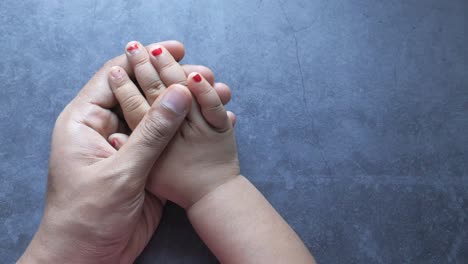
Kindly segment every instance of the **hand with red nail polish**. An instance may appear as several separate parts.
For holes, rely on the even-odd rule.
[[[143,119],[122,147],[118,137],[110,143],[106,139],[112,134],[126,131],[126,126],[114,111],[117,102],[108,83],[108,74],[112,66],[118,66],[133,74],[125,56],[120,56],[106,63],[66,107],[57,119],[52,140],[46,202],[43,217],[39,228],[27,249],[18,263],[132,263],[144,248],[151,237],[161,218],[163,204],[158,198],[145,190],[148,173],[156,160],[180,126],[190,108],[191,98],[189,90],[184,86],[162,92],[157,102],[147,109]],[[162,46],[175,57],[181,59],[184,53],[183,46],[175,40],[152,45]],[[142,49],[139,45],[130,47],[126,52],[136,54],[135,50]],[[189,72],[196,66],[187,66],[183,69]],[[114,78],[119,79],[119,72],[114,72]]]
[[[313,263],[313,259],[297,236],[249,181],[240,175],[233,129],[235,117],[222,106],[230,99],[229,87],[222,84],[213,84],[214,77],[209,69],[199,66],[181,66],[176,62],[183,57],[183,47],[178,42],[166,42],[143,47],[138,41],[127,44],[125,55],[108,62],[87,84],[58,117],[52,141],[46,203],[40,227],[18,263],[133,263],[151,237],[161,218],[163,202],[159,197],[171,199],[185,208],[195,229],[221,262],[238,263],[272,263],[276,261],[296,263]],[[141,95],[131,78],[136,78],[145,96]],[[121,122],[120,113],[125,116],[126,123]],[[134,131],[127,137],[128,128]]]
[[[185,209],[193,226],[202,239],[222,263],[314,263],[313,258],[301,240],[294,231],[281,217],[261,194],[240,172],[233,127],[235,119],[234,114],[225,110],[220,94],[216,89],[202,74],[195,72],[185,76],[180,66],[164,48],[158,47],[135,54],[126,53],[144,95],[140,94],[137,86],[122,68],[113,68],[109,76],[109,82],[117,99],[121,105],[124,116],[130,128],[137,126],[144,112],[155,99],[158,103],[159,94],[165,90],[180,89],[186,84],[193,96],[192,106],[185,120],[154,165],[149,175],[146,188],[154,195],[173,201]],[[114,76],[113,71],[123,73],[117,80]],[[114,134],[109,137],[110,142],[121,135]],[[125,138],[121,137],[121,145],[126,146]],[[134,45],[130,42],[127,47]]]
[[[147,187],[155,196],[173,201],[183,207],[188,208],[211,190],[240,174],[234,137],[233,125],[235,120],[234,114],[226,111],[223,105],[222,95],[209,80],[205,79],[201,73],[192,73],[187,76],[182,67],[163,46],[155,46],[147,50],[143,49],[140,43],[133,41],[126,45],[126,54],[139,85],[144,94],[140,93],[139,89],[128,76],[123,68],[114,68],[109,75],[109,83],[116,97],[120,104],[126,121],[131,129],[137,126],[142,117],[153,102],[158,99],[158,95],[172,85],[177,86],[187,85],[196,99],[184,123],[174,137],[169,146],[154,165],[151,175],[148,179]],[[109,137],[109,142],[118,141],[120,146],[125,146],[125,136],[121,134],[114,134]],[[118,79],[113,76],[113,70],[122,73],[122,77]],[[136,47],[141,51],[135,54],[127,51]],[[202,168],[211,168],[206,171]]]

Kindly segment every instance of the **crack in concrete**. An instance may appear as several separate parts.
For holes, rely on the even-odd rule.
[[[285,19],[293,34],[293,38],[295,45],[296,58],[298,66],[301,79],[302,93],[302,99],[304,106],[304,111],[307,116],[309,120],[313,121],[312,116],[308,109],[307,105],[306,90],[302,65],[300,61],[299,53],[299,49],[297,35],[298,31],[295,31],[292,23],[286,12],[281,0],[278,0],[278,4]],[[320,137],[313,127],[311,130],[313,136],[316,140],[316,144],[318,148],[320,156],[324,164],[328,175],[332,176],[331,169],[328,162],[325,157],[323,149],[324,149],[320,142]],[[318,18],[317,18],[307,27],[311,27],[316,22]]]
[[[305,85],[304,76],[302,67],[299,56],[299,50],[297,37],[296,33],[297,33],[294,29],[294,27],[286,13],[286,12],[283,5],[280,0],[278,0],[279,6],[285,19],[286,20],[288,25],[291,29],[293,33],[293,37],[295,45],[296,59],[298,66],[301,78],[302,92],[304,107],[308,108],[307,107],[306,92]]]

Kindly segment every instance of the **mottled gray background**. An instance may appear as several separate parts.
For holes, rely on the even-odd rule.
[[[50,135],[58,113],[105,61],[121,53],[126,42],[134,39],[147,43],[176,38],[186,44],[187,56],[184,62],[208,65],[215,71],[218,80],[231,84],[234,96],[229,108],[238,114],[237,136],[243,174],[252,180],[301,236],[320,263],[468,263],[468,0],[395,0],[381,1],[361,0],[197,1],[193,0],[171,1],[10,1],[0,0],[0,43],[2,48],[0,63],[0,258],[2,263],[13,263],[26,247],[39,223],[44,200]],[[168,207],[161,227],[138,263],[209,263],[217,262],[191,228],[182,210],[172,205]]]

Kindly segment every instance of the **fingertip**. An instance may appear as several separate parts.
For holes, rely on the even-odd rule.
[[[168,49],[164,46],[160,44],[155,44],[147,47],[147,50],[151,57],[156,58],[158,57],[164,53],[168,53],[172,55],[172,57],[174,57]]]
[[[142,47],[143,47],[141,43],[137,41],[133,40],[133,41],[128,42],[125,47],[125,52],[127,55],[127,56],[139,53],[140,52]]]
[[[184,85],[180,84],[173,84],[167,89],[175,89],[179,92],[184,94],[187,100],[190,100],[191,98],[191,93],[189,89]]]
[[[118,150],[126,143],[128,139],[128,135],[120,133],[113,133],[115,134],[111,134],[108,138],[109,143],[117,150]]]
[[[198,72],[199,73],[212,85],[214,85],[215,77],[213,72],[207,67],[200,65],[182,65],[183,68],[187,76],[194,72]]]
[[[109,79],[111,84],[112,89],[115,89],[117,84],[118,85],[121,84],[128,76],[124,69],[122,67],[118,66],[112,66],[109,71]]]
[[[215,89],[205,80],[201,74],[197,72],[194,72],[189,74],[187,82],[189,91],[195,96],[198,105],[200,106],[201,112],[206,122],[213,127],[219,130],[224,130],[228,128],[228,122],[225,109],[219,96]]]
[[[207,67],[201,65],[199,66],[198,66],[195,72],[199,73],[200,74],[212,85],[214,84],[215,76],[214,78],[214,73]]]
[[[119,66],[112,66],[109,70],[110,77],[118,77],[119,71],[120,73],[121,67]]]
[[[190,91],[191,92],[195,95],[197,95],[199,92],[200,87],[204,87],[204,85],[201,85],[205,79],[203,75],[198,72],[191,72],[187,77],[187,86]]]
[[[231,122],[233,128],[235,125],[237,120],[236,116],[233,112],[229,111],[227,111],[227,113],[228,117]]]
[[[193,79],[195,76],[200,75],[197,71],[195,71],[190,73],[189,73],[187,77],[188,79],[188,81],[194,80]]]
[[[223,104],[224,105],[228,104],[231,99],[231,92],[230,87],[223,83],[215,83],[214,86],[213,86],[221,100]]]
[[[166,41],[162,42],[162,45],[166,47],[166,48],[173,56],[175,60],[179,62],[179,61],[183,59],[185,55],[185,48],[184,44],[179,41],[175,40],[168,40],[170,41]]]
[[[191,94],[187,87],[179,84],[174,84],[169,87],[164,93],[161,100],[160,104],[165,108],[169,110],[178,115],[183,115],[187,114],[190,108],[192,99]]]
[[[157,46],[159,47],[161,46],[165,48],[174,58],[178,62],[184,58],[185,54],[185,50],[184,45],[180,42],[176,40],[167,40],[169,41],[165,41],[153,44],[148,45],[147,48],[148,52],[150,52],[156,48]]]

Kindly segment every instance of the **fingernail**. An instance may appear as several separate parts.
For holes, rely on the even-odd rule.
[[[118,142],[117,138],[115,138],[111,140],[111,144],[116,150],[119,146],[119,140]]]
[[[130,43],[132,44],[128,44],[127,49],[126,49],[128,53],[133,54],[135,54],[139,52],[139,48],[138,43]]]
[[[157,56],[161,55],[163,51],[162,48],[157,48],[153,50],[151,51],[153,52],[151,52],[153,56]]]
[[[196,82],[198,83],[202,81],[202,78],[200,74],[196,74],[192,79]]]
[[[183,91],[179,88],[174,87],[169,89],[168,89],[163,98],[161,102],[165,107],[180,115],[184,113],[187,109],[188,107],[187,103],[188,101],[185,96]]]
[[[115,66],[111,68],[111,72],[110,72],[112,77],[115,79],[120,79],[124,76],[123,75],[119,67],[117,67]]]

